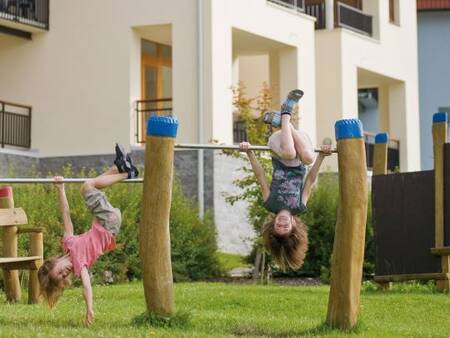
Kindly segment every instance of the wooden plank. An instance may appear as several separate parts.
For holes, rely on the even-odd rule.
[[[435,247],[434,196],[434,171],[422,171],[418,172],[372,176],[372,200],[376,258],[375,274],[378,276],[411,274],[438,273],[442,272],[440,258],[430,254],[430,248]]]
[[[450,246],[446,246],[448,247],[432,248],[430,250],[433,255],[441,256],[450,255]]]
[[[389,282],[397,282],[413,280],[445,280],[450,279],[450,274],[448,273],[425,273],[421,274],[407,274],[395,275],[375,276],[373,281],[382,283]]]
[[[40,262],[43,258],[42,256],[33,256],[29,257],[1,257],[0,260],[0,267],[5,270],[9,270],[28,269],[36,270],[41,265]]]
[[[450,143],[446,143],[444,146],[444,203],[446,207],[444,209],[444,246],[450,246]]]
[[[0,226],[5,226],[20,225],[27,224],[28,222],[27,217],[25,211],[21,208],[12,208],[8,209],[0,209]]]
[[[44,227],[33,227],[29,228],[19,228],[17,231],[17,233],[21,234],[22,233],[42,233],[46,230],[45,229]]]

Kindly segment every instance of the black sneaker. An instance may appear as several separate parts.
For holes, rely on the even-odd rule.
[[[292,113],[293,107],[297,104],[304,94],[305,93],[301,90],[297,89],[290,91],[286,99],[283,103],[281,107],[281,115],[286,114],[291,115]]]
[[[127,171],[131,169],[131,165],[127,160],[129,157],[125,150],[125,148],[121,145],[117,143],[116,144],[115,149],[116,155],[116,159],[115,157],[114,163],[117,167],[120,173],[129,172]]]
[[[131,168],[127,170],[128,175],[128,179],[137,178],[139,176],[139,172],[137,168],[133,165],[131,165]]]
[[[128,153],[126,153],[125,159],[126,167],[126,171],[128,174],[128,178],[137,178],[139,174],[139,172],[136,166],[135,167]]]

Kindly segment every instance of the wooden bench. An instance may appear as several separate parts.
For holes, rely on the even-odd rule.
[[[29,257],[0,257],[0,268],[7,270],[17,270],[21,269],[32,270],[37,270],[40,266],[41,261],[42,263],[42,256],[33,256]]]
[[[17,270],[29,270],[28,303],[38,303],[40,292],[37,273],[39,268],[43,263],[43,228],[35,227],[19,228],[18,225],[23,225],[28,223],[27,217],[25,211],[21,208],[14,208],[14,203],[11,187],[0,187],[0,227],[2,230],[2,255],[5,257],[0,257],[0,268],[3,269],[5,292],[7,300],[11,302],[19,301],[21,297],[21,290]],[[30,234],[30,257],[17,257],[18,235],[24,233]]]

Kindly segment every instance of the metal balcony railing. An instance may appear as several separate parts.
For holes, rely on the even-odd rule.
[[[305,0],[268,0],[269,2],[274,3],[287,8],[295,10],[300,12],[304,12],[305,8]]]
[[[49,29],[49,0],[0,0],[0,19],[4,19],[23,24],[47,30]]]
[[[27,148],[31,148],[31,117],[32,107],[24,105],[0,101],[0,142],[2,149],[6,145]]]
[[[398,170],[400,165],[400,141],[395,139],[390,139],[388,146],[388,158],[387,169],[393,172]],[[375,140],[375,133],[364,132],[364,137],[366,150],[367,168],[372,170],[373,166],[373,156]]]
[[[136,105],[135,109],[137,122],[137,131],[136,135],[137,139],[137,143],[146,143],[146,127],[147,121],[150,116],[157,115],[172,115],[172,98],[160,98],[162,99],[140,100],[136,101]]]
[[[315,29],[324,29],[326,26],[326,16],[325,1],[320,2],[322,3],[315,3],[311,4],[307,3],[305,5],[305,13],[316,18]]]
[[[245,142],[249,139],[247,139],[247,135],[246,126],[244,122],[238,121],[234,121],[233,124],[233,143],[236,143]]]
[[[362,11],[354,7],[338,2],[337,5],[337,13],[336,24],[337,26],[347,28],[372,37],[372,16],[366,14]]]

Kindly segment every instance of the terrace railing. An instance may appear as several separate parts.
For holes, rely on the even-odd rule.
[[[137,143],[146,143],[146,124],[149,117],[155,115],[172,115],[172,98],[162,98],[160,99],[140,100],[136,101],[135,109],[137,122],[137,131],[136,135],[137,139]]]
[[[316,18],[315,29],[322,29],[326,28],[326,16],[325,1],[323,1],[319,3],[305,4],[305,13]]]
[[[357,8],[338,2],[337,5],[337,15],[336,22],[337,26],[347,28],[372,37],[372,16],[365,13]]]
[[[31,146],[31,117],[32,107],[24,105],[6,102],[7,101],[0,101],[0,142],[2,149],[6,145],[20,147],[29,149]]]
[[[279,5],[284,7],[298,11],[303,12],[305,11],[305,0],[268,0],[268,1]]]
[[[233,142],[236,143],[244,142],[248,141],[247,137],[247,133],[245,123],[240,121],[234,121],[233,124]]]
[[[392,172],[398,171],[400,164],[400,141],[395,139],[390,139],[388,146],[388,160],[387,169]],[[366,150],[367,165],[368,169],[373,169],[373,155],[375,140],[375,133],[364,132],[364,135]]]
[[[49,29],[49,0],[0,0],[0,19],[4,19],[39,28],[47,30]]]

